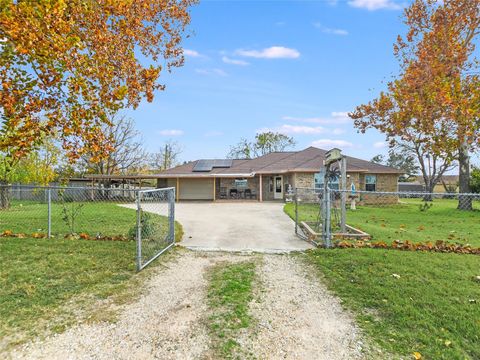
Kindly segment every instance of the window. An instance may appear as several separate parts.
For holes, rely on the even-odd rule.
[[[366,175],[365,178],[365,190],[368,191],[376,191],[376,175]]]
[[[315,189],[319,190],[323,189],[324,185],[324,181],[325,173],[323,170],[318,173],[314,174],[314,183]],[[329,188],[331,189],[338,190],[339,188],[339,176],[335,176],[329,180]]]

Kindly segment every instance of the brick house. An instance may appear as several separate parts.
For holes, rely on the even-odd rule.
[[[248,199],[263,201],[284,200],[288,190],[298,187],[311,188],[319,188],[323,186],[323,175],[319,172],[323,166],[326,150],[310,147],[300,151],[282,152],[275,152],[252,159],[196,160],[164,171],[151,177],[157,178],[157,188],[175,187],[177,200],[199,200]],[[356,158],[347,156],[347,186],[350,187],[353,181],[357,190],[376,191],[398,191],[398,177],[402,174],[400,170]],[[332,188],[338,187],[338,182],[333,182]]]

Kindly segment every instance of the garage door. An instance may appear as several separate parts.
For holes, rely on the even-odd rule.
[[[213,179],[180,179],[180,183],[179,200],[213,200]]]

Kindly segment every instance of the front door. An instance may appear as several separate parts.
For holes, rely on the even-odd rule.
[[[274,179],[274,199],[283,199],[283,176],[275,176]]]

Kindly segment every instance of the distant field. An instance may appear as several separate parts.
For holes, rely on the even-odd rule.
[[[420,207],[423,202],[419,199],[401,199],[401,203],[394,205],[359,206],[356,211],[347,210],[347,223],[370,234],[375,241],[383,241],[390,243],[395,240],[409,240],[415,242],[435,241],[440,240],[463,244],[469,244],[476,247],[480,247],[480,201],[474,202],[475,211],[460,211],[456,209],[457,201],[448,199],[435,199],[431,208],[421,212]],[[308,204],[300,204],[299,209],[299,220],[304,221],[316,221],[318,214],[318,205]],[[285,211],[290,217],[295,218],[295,205],[291,203],[285,205]]]

